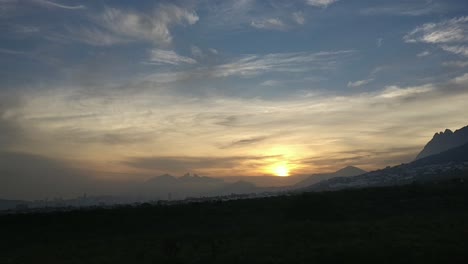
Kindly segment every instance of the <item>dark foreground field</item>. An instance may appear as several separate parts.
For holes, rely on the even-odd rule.
[[[0,263],[211,263],[468,263],[468,184],[435,185],[382,188],[324,193],[311,193],[294,196],[170,206],[142,206],[137,208],[101,209],[60,213],[25,215],[8,215],[0,217]]]

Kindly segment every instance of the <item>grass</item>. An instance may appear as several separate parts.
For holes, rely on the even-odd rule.
[[[468,185],[447,183],[437,185],[431,184],[304,194],[258,199],[165,206],[150,205],[109,209],[78,210],[70,212],[0,216],[0,229],[2,236],[0,244],[0,263],[208,263],[414,263],[466,263],[468,256]]]

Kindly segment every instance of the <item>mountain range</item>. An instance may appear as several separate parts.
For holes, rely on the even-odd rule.
[[[440,153],[442,152],[462,145],[468,143],[468,126],[459,129],[454,132],[447,128],[444,132],[439,132],[434,134],[433,138],[428,142],[421,152],[417,155],[416,160],[436,154]]]
[[[348,177],[360,175],[365,173],[368,171],[366,171],[354,166],[348,166],[346,167],[341,169],[335,172],[329,173],[320,174],[316,174],[312,175],[305,179],[299,182],[294,185],[294,188],[301,188],[306,187],[319,182],[325,180],[337,177]]]
[[[256,186],[253,184],[245,181],[227,182],[220,178],[217,178],[202,176],[195,174],[188,173],[183,176],[177,177],[167,174],[162,175],[150,178],[141,184],[135,187],[134,191],[150,199],[175,199],[183,199],[189,197],[209,196],[218,195],[224,195],[234,193],[242,193],[251,192]]]
[[[447,180],[455,178],[468,178],[468,143],[447,150],[442,152],[421,158],[409,163],[370,172],[361,175],[350,177],[337,177],[317,183],[308,187],[308,191],[314,191],[335,190],[349,188],[358,188],[380,186],[398,185],[407,184],[415,182],[427,182],[432,181]]]

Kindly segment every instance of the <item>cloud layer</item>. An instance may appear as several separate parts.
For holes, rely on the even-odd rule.
[[[51,182],[62,173],[78,186],[88,186],[101,179],[141,181],[157,174],[170,173],[178,175],[191,171],[210,176],[245,175],[271,175],[278,164],[287,165],[293,175],[334,171],[348,165],[356,165],[368,170],[410,161],[435,132],[448,128],[453,129],[466,125],[468,33],[467,5],[462,1],[343,1],[321,0],[283,1],[228,0],[224,1],[111,1],[7,0],[0,2],[0,22],[3,32],[0,37],[0,147],[9,173],[0,186],[7,186],[17,177],[24,190],[32,190],[30,183],[40,183],[34,172]],[[56,181],[68,190],[73,190],[65,178]],[[31,170],[20,166],[31,163]],[[4,187],[0,192],[12,194]]]
[[[77,38],[88,44],[95,45],[110,45],[137,40],[150,42],[158,46],[166,46],[172,43],[173,37],[170,31],[171,26],[187,24],[192,26],[200,19],[195,12],[173,5],[162,5],[150,12],[138,12],[113,8],[106,8],[100,13],[94,16],[93,20],[96,26],[77,29],[70,29],[72,34],[76,33]]]
[[[464,56],[468,56],[468,17],[461,17],[457,18],[454,18],[436,23],[427,23],[416,28],[404,36],[404,40],[409,43],[416,43],[418,42],[430,44],[437,44],[445,51]]]

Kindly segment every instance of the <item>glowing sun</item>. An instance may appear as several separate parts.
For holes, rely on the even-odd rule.
[[[275,167],[274,167],[273,171],[276,176],[285,177],[289,176],[289,169],[286,165],[282,164]]]

